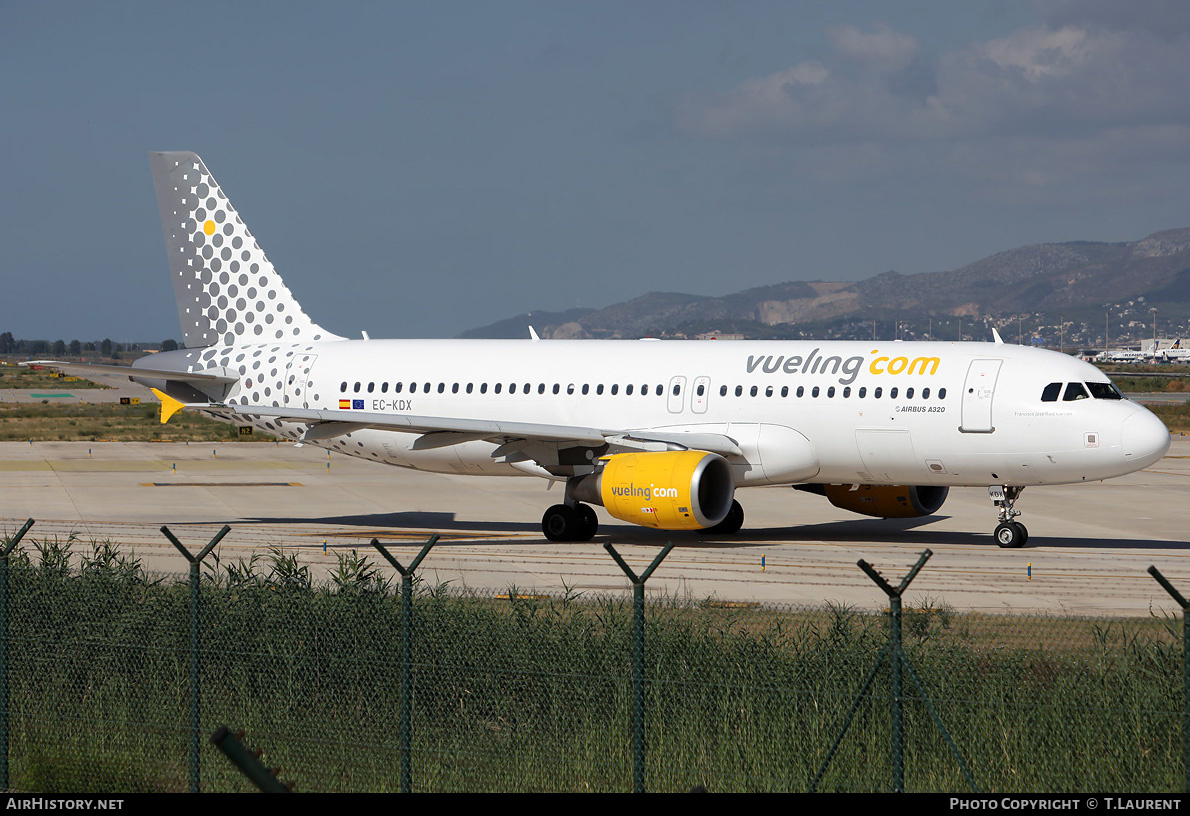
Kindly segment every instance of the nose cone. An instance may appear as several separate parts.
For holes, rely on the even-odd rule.
[[[1122,449],[1126,463],[1135,471],[1155,463],[1163,457],[1171,445],[1171,439],[1168,430],[1156,416],[1147,410],[1143,409],[1137,411],[1124,420],[1122,428]]]

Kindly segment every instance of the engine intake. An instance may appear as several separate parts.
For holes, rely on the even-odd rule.
[[[602,470],[572,482],[569,489],[575,499],[603,506],[616,518],[640,525],[660,529],[685,530],[711,527],[723,520],[731,508],[735,486],[732,470],[726,459],[716,454],[699,451],[617,453],[605,458]]]

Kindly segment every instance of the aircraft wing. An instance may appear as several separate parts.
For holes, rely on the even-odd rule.
[[[562,447],[598,447],[608,444],[632,447],[635,443],[663,445],[668,447],[703,450],[727,456],[743,455],[736,441],[725,435],[710,433],[686,433],[670,428],[663,431],[608,429],[541,423],[402,415],[355,411],[304,409],[272,406],[210,403],[177,405],[169,414],[181,407],[202,410],[228,419],[265,417],[308,425],[300,441],[316,441],[364,429],[419,434],[413,449],[430,449],[479,440],[500,441],[503,448],[513,452],[519,439],[529,443],[549,443]]]

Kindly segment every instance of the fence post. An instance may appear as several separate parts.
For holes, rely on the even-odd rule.
[[[1183,727],[1184,757],[1184,792],[1190,792],[1190,617],[1187,613],[1190,609],[1190,603],[1184,597],[1160,572],[1156,567],[1151,565],[1147,570],[1179,605],[1183,612],[1183,674],[1184,696]]]
[[[8,660],[9,646],[8,623],[8,578],[9,556],[15,547],[35,522],[31,517],[9,541],[0,553],[0,790],[9,791],[9,695]]]
[[[924,688],[902,650],[902,594],[932,554],[927,548],[907,576],[894,588],[870,565],[862,559],[856,563],[890,598],[890,640],[880,652],[871,671],[857,695],[840,731],[810,786],[810,791],[815,792],[838,748],[864,696],[868,693],[886,654],[890,657],[891,671],[891,701],[892,757],[894,792],[904,792],[904,752],[902,671],[907,673],[919,692],[923,703],[972,789],[978,791],[971,774]]]
[[[903,721],[904,703],[902,683],[902,595],[916,575],[932,555],[932,551],[926,549],[917,562],[898,587],[894,588],[869,564],[861,558],[856,564],[886,593],[890,601],[891,687],[891,731],[894,792],[904,792],[904,744]]]
[[[669,542],[639,579],[610,543],[605,543],[604,547],[633,584],[634,626],[633,653],[633,745],[634,767],[634,792],[644,793],[644,759],[645,751],[644,728],[644,596],[645,584],[651,575],[673,548],[673,543]]]
[[[370,543],[401,575],[402,612],[403,621],[402,642],[402,680],[400,738],[401,742],[401,790],[407,793],[412,792],[411,767],[412,663],[412,613],[413,573],[440,537],[434,533],[406,570],[380,543],[376,537]]]
[[[165,525],[159,529],[182,554],[189,562],[190,606],[190,684],[191,698],[190,715],[191,746],[189,756],[189,788],[191,793],[199,793],[200,691],[199,630],[200,566],[202,560],[230,530],[230,526],[225,524],[212,540],[194,557]]]

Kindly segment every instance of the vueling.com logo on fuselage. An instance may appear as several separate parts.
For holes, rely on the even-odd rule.
[[[652,484],[646,487],[638,487],[631,483],[626,486],[611,486],[611,493],[616,496],[641,498],[648,501],[654,498],[679,498],[679,492],[676,488],[658,487]]]
[[[750,375],[759,369],[766,374],[844,374],[837,381],[842,385],[849,385],[855,382],[865,362],[865,357],[858,355],[844,359],[840,356],[821,356],[820,349],[816,348],[805,358],[797,355],[783,356],[765,355],[748,357],[746,369]],[[870,352],[871,359],[867,367],[872,375],[895,374],[935,375],[941,362],[939,357],[875,356],[881,354],[880,350],[875,349]]]

